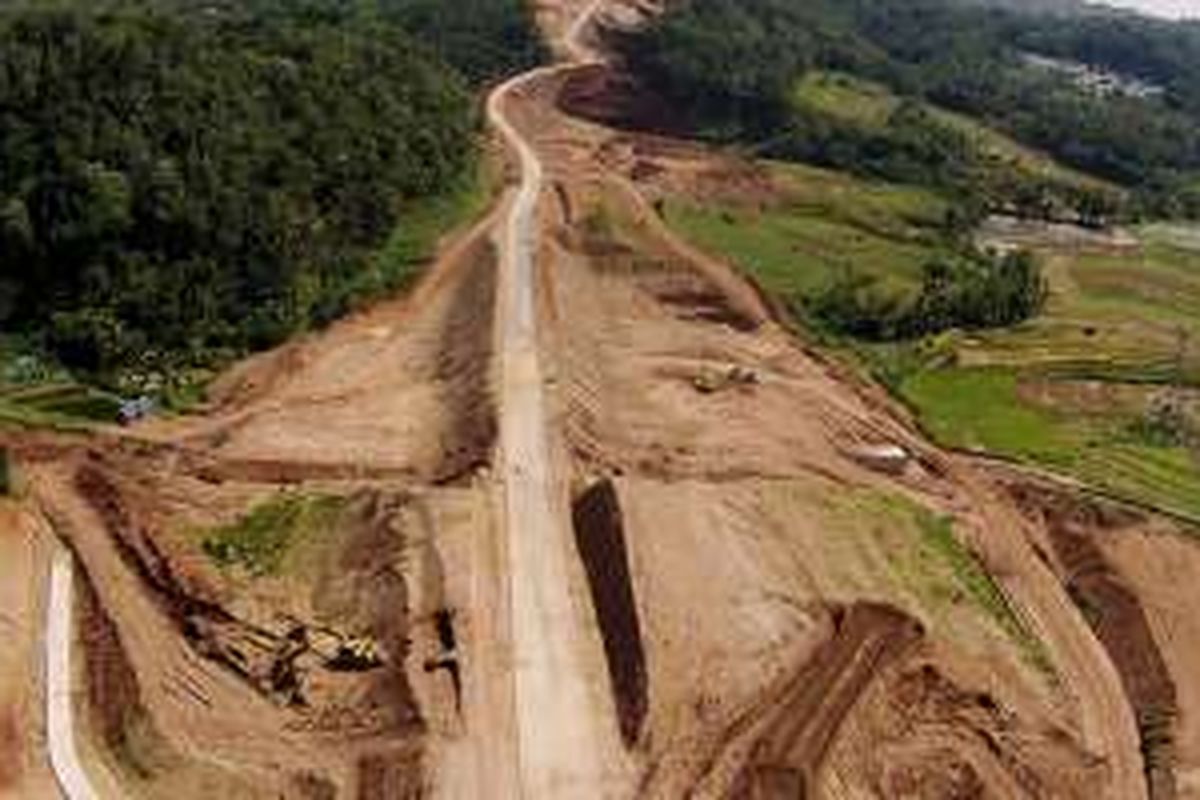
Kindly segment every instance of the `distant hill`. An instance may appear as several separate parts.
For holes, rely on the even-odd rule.
[[[999,7],[1022,12],[1047,13],[1078,13],[1086,10],[1088,6],[1081,0],[959,0],[962,4],[973,5],[983,5]]]

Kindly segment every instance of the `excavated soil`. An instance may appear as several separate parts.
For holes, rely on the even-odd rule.
[[[927,590],[906,580],[907,568],[892,562],[913,540],[890,535],[888,517],[849,517],[837,498],[859,491],[815,476],[718,484],[689,481],[670,483],[626,476],[616,483],[647,663],[647,712],[637,750],[644,764],[640,797],[946,797],[937,787],[952,786],[957,778],[982,785],[981,797],[1093,797],[1105,783],[1105,766],[1084,747],[1050,679],[1030,666],[1024,653],[980,609],[936,586]],[[943,678],[933,694],[959,698],[952,704],[931,703],[919,719],[908,714],[907,688],[925,668]],[[1066,778],[1074,794],[1055,794]]]
[[[1200,683],[1195,677],[1200,671],[1200,620],[1194,612],[1200,605],[1200,542],[1195,529],[1180,530],[1161,521],[1150,521],[1131,529],[1125,529],[1115,535],[1095,537],[1105,558],[1139,598],[1158,649],[1164,659],[1174,685],[1178,714],[1169,731],[1175,770],[1175,783],[1179,798],[1200,798]]]
[[[1052,560],[1062,580],[1109,653],[1120,674],[1126,694],[1136,714],[1152,799],[1178,797],[1176,741],[1180,708],[1176,680],[1190,681],[1192,676],[1173,676],[1137,586],[1129,581],[1106,552],[1105,542],[1131,535],[1149,522],[1142,513],[1126,510],[1104,501],[1087,499],[1064,490],[1028,482],[1009,484],[1009,489],[1019,506],[1042,525],[1052,547]]]
[[[364,797],[411,796],[423,786],[422,745],[428,726],[411,679],[410,648],[424,635],[409,613],[404,565],[409,509],[419,502],[402,491],[360,490],[348,496],[329,529],[315,532],[315,541],[302,543],[302,567],[282,578],[233,577],[208,563],[192,524],[213,514],[200,495],[180,526],[180,487],[167,488],[172,479],[145,474],[138,466],[93,455],[70,469],[36,474],[34,479],[56,529],[77,550],[95,593],[84,625],[90,696],[96,710],[97,734],[126,778],[146,783],[153,794],[191,785],[179,776],[194,773],[196,783],[212,784],[214,770],[236,785],[260,771],[266,774],[262,796],[278,791],[327,792],[319,787],[354,786],[354,764],[361,762],[359,783],[386,787]],[[336,642],[368,639],[379,655],[373,663],[346,663]],[[371,765],[381,758],[406,764],[403,794],[398,778]],[[209,490],[216,506],[235,507],[244,490]],[[239,729],[256,740],[256,750],[241,750],[231,732]],[[127,591],[138,594],[138,608],[121,598]],[[257,706],[253,724],[244,715]]]
[[[681,135],[685,133],[680,115],[672,111],[670,104],[648,91],[635,77],[602,64],[572,72],[558,97],[558,106],[566,114],[613,128],[645,134]]]
[[[0,499],[0,644],[0,747],[0,797],[57,797],[57,791],[43,753],[42,681],[39,668],[42,660],[40,627],[44,614],[43,602],[50,543],[34,516],[11,500]]]
[[[924,635],[919,623],[894,608],[861,602],[846,609],[831,609],[833,633],[792,676],[776,697],[764,701],[762,730],[755,734],[750,757],[734,784],[732,796],[759,798],[803,798],[815,796],[818,773],[842,723],[870,683],[886,668],[899,659]]]
[[[139,428],[140,435],[184,443],[219,459],[218,476],[234,480],[287,480],[403,477],[413,481],[447,483],[487,463],[496,433],[489,381],[496,268],[495,250],[481,226],[466,236],[410,297],[383,303],[298,342],[251,359],[216,382],[211,412],[197,419]]]
[[[546,360],[555,366],[552,398],[581,482],[614,487],[584,504],[595,528],[621,532],[637,614],[620,613],[624,626],[604,619],[613,597],[596,602],[599,622],[628,640],[638,629],[646,662],[646,705],[634,751],[642,767],[640,797],[1060,797],[1109,796],[1108,762],[1089,750],[1099,727],[1078,715],[1074,691],[1038,663],[1036,633],[1012,634],[1022,620],[1001,626],[960,589],[920,587],[921,556],[896,552],[921,545],[887,533],[885,522],[834,523],[836,498],[883,491],[959,521],[967,546],[1002,564],[1006,583],[1063,593],[1023,544],[1017,515],[1002,495],[925,444],[886,397],[815,355],[776,323],[781,316],[761,291],[666,231],[654,208],[655,193],[680,186],[698,197],[744,193],[749,204],[776,203],[778,192],[758,169],[667,138],[598,128],[616,118],[609,77],[594,71],[531,88],[516,116],[543,155],[555,202],[542,209],[553,236],[543,248],[541,282]],[[876,472],[859,454],[881,444],[900,445],[912,458],[891,474]],[[1055,634],[1090,639],[1082,621],[1070,617],[1053,622]],[[1082,651],[1073,644],[1069,681],[1091,681]],[[1071,604],[1065,598],[1035,615],[1053,615]],[[561,117],[590,106],[586,124]],[[923,711],[908,719],[895,697]],[[610,573],[607,595],[624,579]]]
[[[647,711],[647,675],[641,627],[632,582],[622,514],[616,490],[611,482],[604,480],[587,489],[574,503],[573,518],[576,546],[587,575],[591,597],[602,637],[621,734],[627,746],[635,744],[639,738]]]
[[[443,544],[463,526],[486,528],[487,491],[474,477],[487,469],[496,434],[490,389],[495,253],[481,225],[450,250],[411,297],[382,304],[322,332],[241,364],[217,384],[210,408],[202,414],[94,436],[8,435],[14,456],[25,467],[31,504],[77,555],[82,572],[83,654],[90,711],[81,730],[86,750],[127,786],[148,797],[409,798],[429,795],[435,782],[431,765],[462,729],[461,643],[444,585],[448,569],[461,587],[466,554],[455,544],[456,565],[442,564]],[[267,573],[219,564],[203,545],[212,532],[232,524],[271,499],[289,496],[334,504],[337,512],[287,547],[281,564]]]
[[[1132,798],[1141,773],[1133,735],[1140,732],[1153,798],[1200,796],[1200,695],[1190,677],[1200,665],[1200,629],[1176,604],[1173,584],[1198,582],[1171,569],[1200,562],[1196,546],[1152,535],[1146,520],[1094,511],[1024,488],[1005,495],[989,473],[927,445],[888,398],[798,342],[768,297],[729,268],[674,237],[655,211],[656,194],[670,190],[770,205],[780,196],[762,169],[681,141],[603,125],[668,126],[619,74],[592,67],[532,81],[511,98],[512,118],[538,152],[547,173],[537,297],[553,441],[571,456],[555,485],[582,487],[571,509],[580,573],[572,591],[593,613],[619,728],[640,797]],[[90,438],[20,436],[13,450],[27,470],[31,503],[76,554],[83,572],[90,739],[129,785],[148,797],[406,798],[486,795],[486,787],[507,786],[518,755],[499,745],[514,723],[504,543],[494,529],[495,488],[486,478],[497,435],[491,388],[497,258],[483,223],[450,250],[416,291],[238,366],[219,382],[206,413]],[[336,499],[336,509],[266,574],[216,564],[204,538],[283,492]],[[28,720],[7,662],[0,662],[0,742]],[[585,0],[540,4],[539,21],[556,42]],[[882,471],[862,454],[883,444],[905,452],[903,463]],[[3,766],[0,785],[21,786],[29,772]],[[648,11],[634,2],[610,7],[630,19]]]
[[[819,796],[836,797],[868,796],[902,800],[941,800],[945,798],[1092,798],[1104,793],[1107,781],[1102,764],[1089,757],[1062,729],[1031,722],[992,693],[966,688],[947,666],[946,656],[932,660],[927,646],[879,675],[843,724],[838,741],[827,760]]]

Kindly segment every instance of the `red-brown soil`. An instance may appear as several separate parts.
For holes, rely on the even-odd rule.
[[[1180,572],[1153,577],[1171,550],[1185,565],[1198,547],[1164,520],[1152,520],[1143,512],[1127,509],[1108,501],[1085,497],[1069,489],[1029,480],[1009,484],[1010,492],[1026,513],[1037,520],[1050,545],[1049,559],[1110,654],[1119,671],[1126,694],[1136,713],[1152,798],[1170,798],[1195,795],[1195,739],[1186,735],[1195,713],[1190,664],[1195,657],[1195,638],[1168,635],[1161,627],[1175,602],[1186,602],[1188,581],[1179,581]],[[1166,605],[1160,599],[1167,596],[1174,598]]]
[[[210,410],[201,415],[88,437],[13,433],[6,438],[22,468],[31,504],[80,559],[85,586],[81,632],[87,680],[89,748],[117,778],[145,796],[200,797],[215,791],[238,797],[411,797],[430,792],[432,755],[460,729],[460,668],[426,667],[444,655],[447,608],[437,539],[455,531],[451,509],[485,505],[473,475],[487,466],[495,433],[489,390],[494,251],[479,227],[445,257],[411,298],[389,302],[237,368],[217,385]],[[286,575],[258,577],[218,567],[201,546],[205,530],[231,523],[283,489],[303,495],[344,497],[333,526],[304,543]],[[330,659],[337,642],[368,641],[379,663],[345,668]],[[465,488],[436,489],[449,482]]]
[[[593,67],[530,81],[510,100],[512,118],[546,167],[537,281],[540,342],[556,457],[553,489],[576,488],[571,594],[604,650],[597,691],[608,694],[634,781],[627,794],[646,797],[1139,798],[1144,784],[1134,714],[1165,709],[1170,742],[1150,748],[1149,782],[1156,798],[1200,792],[1200,696],[1194,686],[1200,630],[1173,607],[1172,559],[1200,564],[1194,545],[1151,537],[1147,521],[1108,516],[1027,491],[1013,495],[991,471],[930,446],[883,393],[799,342],[769,298],[739,275],[666,231],[653,206],[656,190],[735,194],[756,205],[776,201],[771,181],[755,166],[664,136],[612,130],[596,121],[645,124],[654,110],[629,104],[622,78]],[[12,449],[27,472],[28,508],[70,546],[81,564],[90,741],[126,784],[148,797],[467,797],[512,784],[513,695],[505,544],[495,520],[505,487],[493,479],[497,259],[487,220],[452,246],[415,291],[233,368],[215,387],[211,408],[191,417],[84,437],[18,435]],[[237,520],[280,490],[342,498],[326,527],[289,550],[286,570],[259,576],[217,565],[203,547],[205,532]],[[904,508],[949,521],[966,554],[995,578],[1001,609],[989,608],[937,567]],[[26,728],[35,699],[13,688],[29,664],[13,658],[0,673],[0,738]],[[379,662],[343,670],[320,652],[327,637],[369,639]],[[902,471],[876,472],[855,453],[880,443],[902,447],[911,457]],[[541,4],[540,19],[551,36],[560,35],[583,2]],[[13,595],[35,620],[37,560],[25,560]],[[31,780],[36,740],[25,739],[22,766],[0,768],[0,788]]]
[[[9,500],[0,500],[0,660],[0,755],[0,797],[22,797],[55,798],[57,793],[52,775],[44,759],[41,663],[41,624],[44,614],[44,597],[49,555],[48,540],[36,517]]]
[[[919,623],[889,606],[861,603],[845,609],[832,608],[833,633],[777,693],[765,697],[750,756],[732,789],[733,795],[760,798],[813,796],[816,792],[818,775],[841,726],[869,684],[894,663],[904,658],[909,648],[921,639],[923,632]]]
[[[554,235],[543,250],[542,292],[547,360],[555,365],[554,396],[580,479],[615,475],[648,671],[647,711],[635,749],[645,766],[641,792],[650,797],[725,796],[782,779],[789,797],[800,783],[811,796],[966,796],[1054,796],[1062,776],[1071,776],[1073,797],[1105,792],[1107,760],[1089,749],[1106,736],[1118,744],[1122,786],[1142,784],[1132,722],[1113,669],[1068,597],[1026,544],[1014,506],[969,467],[930,449],[882,394],[814,355],[777,324],[779,314],[757,289],[665,231],[652,206],[656,187],[673,186],[697,195],[745,192],[749,203],[773,203],[772,185],[756,169],[662,137],[609,131],[594,124],[612,110],[602,76],[593,74],[568,87],[565,104],[551,81],[527,94],[522,123],[542,153],[558,200],[544,211]],[[806,565],[822,532],[802,500],[786,511],[765,507],[764,488],[816,481],[836,492],[870,488],[898,493],[933,511],[957,516],[962,535],[999,577],[1063,667],[1057,682],[1030,674],[1020,655],[994,642],[990,656],[952,623],[929,626],[923,664],[945,680],[934,694],[980,700],[980,713],[960,713],[934,702],[928,726],[917,726],[896,774],[878,772],[852,794],[829,775],[828,762],[851,763],[839,732],[852,730],[859,759],[894,740],[899,722],[863,696],[899,692],[917,679],[888,679],[888,637],[851,636],[843,652],[833,609],[876,608],[875,600],[889,599],[900,616],[926,623],[909,600],[865,581],[833,589]],[[859,653],[861,670],[829,683],[830,700],[814,730],[787,715],[770,724],[784,686],[801,686],[831,652]],[[852,456],[859,447],[898,443],[915,456],[903,474],[891,478],[873,473]],[[561,119],[562,108],[578,110],[581,103],[601,106],[587,124]],[[849,552],[825,566],[854,573],[862,556]],[[756,748],[752,732],[774,727],[780,744]],[[1079,690],[1088,695],[1089,718],[1077,717]],[[944,768],[931,754],[955,752]],[[871,713],[856,723],[860,700]],[[997,740],[1015,743],[981,751]],[[1100,693],[1106,706],[1090,707]]]

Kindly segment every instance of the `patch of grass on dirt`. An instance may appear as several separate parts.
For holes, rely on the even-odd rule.
[[[1052,670],[1044,646],[1028,628],[1010,605],[1006,596],[979,560],[956,536],[952,518],[937,514],[902,495],[871,489],[846,492],[826,501],[833,512],[836,527],[848,531],[869,531],[873,547],[882,557],[893,580],[920,603],[931,626],[951,635],[957,631],[977,629],[976,622],[962,629],[956,621],[956,611],[967,609],[987,619],[998,634],[1013,643],[1027,664],[1048,675]]]
[[[223,569],[241,569],[252,577],[261,577],[279,574],[290,549],[304,539],[327,532],[334,524],[345,503],[344,498],[330,495],[308,495],[295,492],[284,492],[258,505],[236,522],[206,532],[201,542],[202,549],[214,563]]]
[[[918,517],[921,534],[921,547],[923,552],[941,561],[953,575],[956,586],[992,619],[1020,648],[1031,664],[1047,674],[1052,670],[1049,659],[1044,647],[1015,613],[1003,591],[975,556],[963,545],[954,532],[951,519],[924,511]]]
[[[1195,452],[1184,447],[1158,447],[1132,442],[1115,441],[1105,446],[1089,451],[1074,470],[1083,480],[1118,497],[1135,500],[1196,522],[1200,520],[1200,459]]]
[[[25,427],[44,427],[70,429],[83,428],[95,422],[112,422],[116,420],[119,401],[115,394],[76,382],[68,372],[53,362],[23,337],[0,335],[0,422]]]
[[[779,167],[780,180],[788,188],[783,203],[764,208],[670,200],[662,206],[666,222],[698,245],[744,268],[769,290],[794,301],[814,294],[847,268],[876,276],[894,289],[916,289],[924,262],[937,251],[935,229],[946,207],[937,196],[919,189],[883,185],[822,170],[792,166]]]
[[[402,212],[391,236],[375,259],[373,265],[386,287],[392,289],[408,286],[419,274],[420,269],[436,255],[437,247],[444,237],[480,218],[487,210],[495,194],[498,181],[486,165],[481,165],[470,179],[440,195],[422,199]]]
[[[63,383],[43,386],[0,389],[0,423],[7,423],[24,427],[40,427],[70,430],[86,428],[95,423],[110,423],[116,420],[119,401],[115,395],[102,390],[76,383]]]
[[[795,91],[794,99],[801,107],[821,112],[842,121],[872,127],[883,126],[899,104],[899,100],[887,87],[844,73],[814,70],[808,72],[799,83]]]

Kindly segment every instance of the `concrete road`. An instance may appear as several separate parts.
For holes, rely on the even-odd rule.
[[[505,569],[508,583],[520,794],[526,798],[590,798],[616,796],[620,793],[620,744],[610,702],[604,702],[604,676],[589,665],[589,638],[598,642],[593,613],[586,601],[571,592],[573,545],[565,480],[554,472],[557,461],[552,457],[537,331],[535,259],[538,251],[536,208],[543,185],[543,167],[533,146],[505,115],[506,102],[528,84],[578,66],[590,57],[578,38],[601,3],[596,0],[576,17],[561,45],[572,61],[520,75],[498,88],[489,99],[489,119],[519,157],[522,181],[503,226],[501,245],[501,312],[498,335],[501,369],[500,424],[501,437],[500,468],[504,486]]]
[[[47,741],[51,766],[66,800],[94,800],[100,796],[89,779],[83,764],[75,734],[73,695],[74,569],[73,557],[65,548],[59,547],[52,560],[48,600],[46,606],[45,647],[45,676]]]

